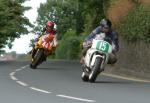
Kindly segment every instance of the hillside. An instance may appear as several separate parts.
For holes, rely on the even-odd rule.
[[[106,14],[109,19],[114,23],[112,24],[116,24],[119,23],[119,22],[122,18],[128,14],[128,12],[134,8],[135,8],[135,3],[133,1],[135,0],[110,0],[110,5],[107,9],[107,13]],[[146,6],[150,6],[150,0],[138,0],[139,2],[140,3]]]
[[[123,75],[131,75],[137,77],[141,77],[145,78],[150,79],[150,60],[149,62],[150,54],[150,44],[142,40],[138,40],[134,41],[132,40],[128,41],[123,38],[123,32],[121,31],[119,31],[119,26],[122,25],[126,25],[122,23],[128,23],[126,22],[121,22],[129,13],[130,12],[136,8],[136,4],[133,2],[134,0],[130,1],[132,0],[111,0],[113,1],[107,10],[107,17],[111,19],[114,25],[114,26],[119,33],[120,41],[120,49],[118,57],[119,59],[117,63],[111,71],[112,72],[116,73],[120,73]],[[150,6],[150,0],[139,0],[139,4],[140,3],[146,7]],[[144,10],[147,12],[142,12],[142,14],[144,13],[149,17],[143,17],[143,20],[147,18],[150,18],[150,11],[147,9]],[[136,17],[138,14],[142,17],[141,13],[136,11],[134,11],[138,13],[132,17],[138,20],[141,20]],[[130,20],[131,22],[127,26],[133,25],[131,21],[135,22],[134,21],[135,20]],[[134,24],[135,26],[138,25],[140,21],[137,21],[137,24],[136,23]],[[150,35],[150,32],[145,32],[146,34],[144,35]],[[149,23],[145,22],[143,23],[148,23],[147,27],[149,25],[150,21],[148,19]],[[135,37],[138,36],[138,35],[134,33]],[[138,28],[139,30],[141,29],[142,31],[142,28]],[[131,18],[129,18],[131,14],[130,14],[128,18],[129,19]],[[135,28],[132,26],[131,26],[131,28]],[[150,26],[149,27],[150,29]]]

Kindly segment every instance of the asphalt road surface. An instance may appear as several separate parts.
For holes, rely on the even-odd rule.
[[[150,83],[138,82],[111,77],[101,75],[97,78],[96,83],[90,83],[82,82],[81,78],[81,74],[82,72],[80,64],[74,61],[48,61],[39,66],[36,70],[33,70],[29,68],[29,62],[27,61],[0,61],[0,103],[150,103]]]

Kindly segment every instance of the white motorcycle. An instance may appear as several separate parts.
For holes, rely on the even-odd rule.
[[[112,52],[112,48],[113,50],[114,45],[111,40],[110,38],[106,38],[105,33],[99,33],[101,34],[97,34],[95,38],[92,41],[92,46],[88,49],[84,58],[84,63],[82,75],[82,80],[87,82],[87,81],[91,82],[95,82],[96,79],[99,73],[100,74],[103,70],[104,72],[105,65],[107,64],[110,52],[111,54]]]

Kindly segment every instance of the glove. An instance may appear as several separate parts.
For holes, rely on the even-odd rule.
[[[92,45],[92,41],[90,40],[91,41],[87,41],[83,42],[83,47],[88,47]]]

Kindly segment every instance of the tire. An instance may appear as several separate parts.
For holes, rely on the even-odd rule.
[[[30,68],[35,69],[36,69],[39,64],[43,62],[43,55],[44,57],[43,49],[38,49],[35,55],[31,64],[30,63]]]
[[[82,73],[82,77],[81,75],[83,81],[86,82],[90,81],[89,80],[89,76],[83,71]]]
[[[94,83],[97,77],[100,72],[101,58],[99,57],[97,57],[95,61],[94,67],[93,68],[89,76],[89,82]]]
[[[30,67],[32,69],[36,69],[36,66],[33,66],[31,62]]]

